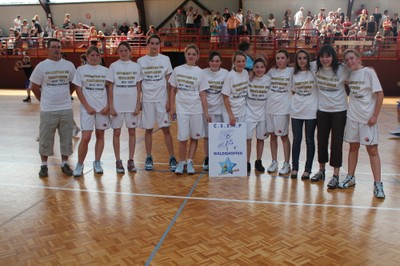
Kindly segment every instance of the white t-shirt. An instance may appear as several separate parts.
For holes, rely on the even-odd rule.
[[[349,71],[345,66],[341,64],[338,69],[336,76],[331,67],[329,68],[321,67],[317,73],[317,66],[314,60],[311,64],[311,71],[315,74],[317,82],[318,88],[318,109],[325,112],[336,112],[345,111],[347,108],[347,97],[344,84],[349,76]]]
[[[294,17],[294,25],[297,26],[302,26],[303,22],[304,15],[302,11],[299,10],[298,13],[297,11]]]
[[[225,79],[228,73],[227,69],[221,69],[216,72],[212,72],[209,68],[205,68],[202,72],[200,87],[200,91],[206,91],[207,96],[207,100],[208,110],[209,114],[222,114],[223,106],[223,102],[221,92],[223,85]]]
[[[126,61],[118,60],[110,65],[107,73],[106,80],[113,83],[113,101],[114,107],[116,112],[134,112],[136,108],[137,98],[138,95],[137,90],[137,83],[142,80],[140,72],[140,68],[138,64],[130,60]]]
[[[228,74],[224,82],[222,90],[222,94],[229,96],[230,103],[232,112],[235,117],[240,117],[246,115],[246,100],[249,82],[248,72],[244,70],[240,73],[235,71],[236,70],[231,70]],[[224,106],[223,113],[228,114]]]
[[[99,65],[94,66],[89,64],[78,67],[73,80],[74,84],[82,88],[82,92],[85,98],[88,103],[96,112],[101,112],[107,104],[106,76],[108,70],[106,67]],[[86,110],[82,104],[81,106],[81,110]]]
[[[269,70],[267,74],[271,79],[271,84],[267,101],[266,113],[276,115],[286,115],[290,113],[291,99],[291,94],[292,76],[294,71],[293,67],[287,67],[284,69],[277,69],[273,68]]]
[[[30,78],[30,81],[41,86],[41,96],[40,105],[41,111],[56,111],[72,109],[70,90],[70,82],[72,82],[75,72],[75,68],[72,62],[62,59],[55,61],[47,59],[38,64],[35,68]]]
[[[375,109],[376,101],[376,92],[382,91],[381,85],[376,73],[373,69],[366,67],[362,68],[362,69],[351,72],[349,80],[350,93],[349,106],[347,114],[348,118],[354,121],[362,123],[367,124],[369,120],[372,116]]]
[[[200,87],[200,79],[202,74],[202,70],[196,66],[192,66],[185,64],[175,68],[172,73],[169,80],[170,85],[177,88],[176,99],[176,114],[202,114],[203,112],[199,93]]]
[[[142,84],[143,102],[157,102],[164,101],[168,99],[167,88],[167,83],[166,76],[172,73],[172,68],[170,60],[167,56],[160,54],[156,56],[152,56],[146,55],[138,59],[137,62],[140,66],[142,78]]]
[[[318,91],[316,82],[314,74],[310,71],[299,71],[298,73],[293,75],[292,82],[292,89],[295,94],[292,96],[292,100],[290,114],[291,117],[297,119],[316,119],[316,115],[318,107]]]
[[[265,121],[266,117],[265,118],[266,110],[266,105],[268,94],[268,92],[271,82],[270,76],[266,75],[261,76],[263,77],[254,77],[249,83],[246,101],[246,121],[252,122],[256,122]]]

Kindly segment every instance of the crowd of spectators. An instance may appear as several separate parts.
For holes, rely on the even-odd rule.
[[[246,13],[240,8],[236,13],[232,12],[226,7],[223,12],[193,9],[192,5],[186,8],[178,8],[173,18],[174,25],[170,23],[170,27],[190,34],[198,31],[201,36],[213,43],[212,48],[230,46],[237,36],[244,38],[250,38],[254,36],[261,42],[265,42],[269,40],[278,40],[278,44],[282,46],[288,46],[291,39],[297,39],[305,42],[306,46],[312,45],[311,39],[318,39],[323,43],[331,43],[335,40],[348,40],[355,39],[362,40],[375,38],[378,42],[383,43],[383,47],[389,47],[391,39],[395,40],[398,35],[398,26],[400,22],[398,13],[389,14],[388,9],[381,13],[378,6],[370,13],[363,4],[354,14],[354,20],[346,16],[341,7],[334,11],[328,11],[324,8],[320,8],[319,14],[314,14],[302,7],[292,15],[292,10],[288,9],[284,11],[283,20],[278,22],[272,12],[267,16],[249,9]],[[40,39],[44,37],[54,37],[59,39],[67,46],[73,42],[86,42],[81,45],[85,47],[89,43],[99,43],[99,48],[104,49],[105,44],[112,54],[120,41],[127,41],[133,43],[141,42],[145,43],[144,38],[157,32],[154,26],[150,24],[147,34],[136,21],[130,26],[125,22],[118,26],[116,22],[109,27],[104,21],[99,27],[92,23],[88,24],[72,22],[71,15],[66,13],[63,24],[59,26],[53,25],[51,18],[41,25],[39,16],[35,15],[31,20],[23,19],[19,16],[14,19],[13,25],[10,29],[7,43],[3,43],[3,48],[7,47],[9,54],[21,53],[31,46],[41,44]],[[30,42],[21,40],[21,38],[31,38]]]

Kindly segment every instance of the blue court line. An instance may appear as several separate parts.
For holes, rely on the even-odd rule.
[[[160,248],[166,237],[171,229],[175,223],[178,217],[181,213],[187,202],[191,196],[193,192],[203,175],[204,174],[200,174],[200,175],[192,187],[186,198],[183,202],[172,220],[166,230],[162,236],[146,262],[145,265],[148,266],[153,259],[157,252]]]

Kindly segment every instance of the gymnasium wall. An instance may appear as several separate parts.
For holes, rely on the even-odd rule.
[[[119,24],[127,21],[129,25],[138,20],[138,14],[135,2],[91,3],[87,3],[84,2],[80,4],[51,4],[50,7],[56,25],[61,26],[65,13],[70,13],[72,22],[82,22],[88,24],[92,21],[97,27],[104,21],[110,26],[115,22]],[[306,11],[310,11],[314,14],[318,12],[321,7],[325,7],[327,11],[332,10],[337,10],[340,6],[346,14],[348,0],[305,0],[301,1],[295,0],[243,0],[243,8],[246,12],[249,8],[258,13],[266,20],[269,13],[273,13],[277,20],[277,27],[282,26],[283,14],[286,9],[291,9],[293,16],[302,5]],[[41,18],[41,24],[45,23],[45,13],[40,5],[0,6],[0,26],[3,30],[4,34],[8,34],[8,29],[13,26],[13,21],[16,15],[20,14],[22,18],[30,19],[37,13]],[[183,0],[144,0],[147,25],[153,24],[157,26],[183,2]],[[400,13],[400,0],[355,0],[353,13],[360,7],[362,3],[366,5],[367,9],[372,13],[375,6],[380,6],[382,14],[385,9],[388,9],[391,16],[394,12]],[[198,0],[209,9],[222,12],[226,6],[230,11],[237,12],[239,5],[239,0]],[[195,10],[197,7],[191,0],[186,6],[193,6]],[[88,13],[91,18],[86,18]]]

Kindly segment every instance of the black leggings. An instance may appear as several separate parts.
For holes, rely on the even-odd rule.
[[[328,146],[329,136],[331,132],[330,157],[329,163],[333,167],[341,167],[343,154],[342,148],[343,142],[344,130],[346,122],[346,111],[336,112],[326,112],[318,110],[317,113],[317,127],[318,155],[318,159],[319,163],[327,163],[329,158],[328,151]]]

